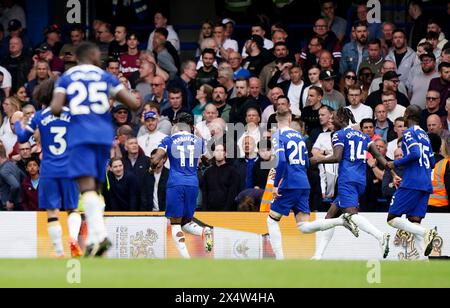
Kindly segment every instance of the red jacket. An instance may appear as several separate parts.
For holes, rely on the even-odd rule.
[[[21,185],[22,197],[22,204],[23,211],[28,211],[32,212],[35,211],[39,211],[38,196],[38,190],[34,189],[34,188],[31,182],[31,178],[29,176],[24,179]]]

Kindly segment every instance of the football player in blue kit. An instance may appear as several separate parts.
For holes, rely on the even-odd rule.
[[[433,243],[438,234],[436,228],[427,230],[420,225],[427,212],[429,198],[433,191],[432,182],[432,171],[435,166],[435,159],[433,151],[428,135],[419,125],[421,114],[421,109],[417,106],[413,105],[408,107],[405,113],[405,121],[408,128],[405,132],[403,137],[402,148],[404,156],[400,161],[389,162],[389,168],[393,168],[404,167],[404,172],[401,185],[393,197],[389,211],[388,220],[388,224],[394,228],[409,232],[415,235],[416,248],[427,257],[431,254],[433,247]],[[407,219],[401,217],[405,214]]]
[[[126,105],[134,110],[138,108],[138,103],[125,87],[121,84],[117,78],[101,69],[101,53],[98,46],[92,43],[84,42],[76,49],[76,56],[79,65],[67,71],[57,82],[51,105],[51,110],[53,114],[58,116],[62,114],[66,100],[70,111],[71,119],[67,135],[67,141],[69,148],[69,162],[68,176],[77,180],[81,194],[81,200],[84,206],[88,231],[87,245],[85,257],[98,257],[103,255],[112,245],[108,238],[103,216],[105,205],[104,201],[99,192],[106,176],[106,171],[115,132],[112,123],[110,97]]]
[[[80,214],[77,209],[78,208],[79,194],[77,183],[72,179],[67,176],[67,170],[69,163],[67,133],[71,117],[68,108],[64,107],[61,114],[58,118],[52,114],[49,105],[52,99],[55,81],[51,79],[40,84],[35,91],[35,98],[39,103],[43,105],[43,109],[30,118],[27,124],[22,123],[23,114],[15,123],[15,129],[19,143],[25,143],[39,130],[43,156],[41,166],[41,171],[39,185],[39,205],[40,209],[47,210],[48,220],[48,232],[53,244],[56,255],[56,257],[60,258],[64,257],[64,251],[62,237],[62,229],[59,219],[59,209],[65,209],[68,213],[68,226],[70,238],[69,243],[72,257],[82,257],[82,252],[78,243],[78,238],[82,222]]]
[[[366,218],[359,214],[359,198],[365,193],[366,183],[367,152],[370,152],[377,161],[381,168],[392,172],[397,183],[400,179],[391,169],[387,168],[387,161],[378,151],[375,144],[371,142],[371,138],[359,131],[352,128],[351,123],[356,123],[352,113],[349,109],[341,108],[332,117],[336,131],[333,135],[332,141],[333,147],[333,155],[328,157],[320,156],[311,158],[311,164],[332,164],[339,163],[338,191],[336,200],[332,204],[327,214],[326,219],[330,219],[336,217],[342,213],[347,213],[344,218],[351,227],[352,233],[358,238],[360,229],[373,236],[379,242],[383,258],[387,258],[389,251],[390,234],[382,232],[369,222]],[[321,259],[334,234],[334,229],[330,229],[323,233],[322,241],[317,248],[314,259],[319,260]]]
[[[193,221],[198,199],[199,191],[198,171],[199,161],[204,155],[206,149],[203,140],[193,134],[194,128],[194,119],[192,115],[185,113],[178,114],[172,136],[165,137],[152,159],[152,170],[168,155],[171,167],[167,187],[167,202],[166,217],[171,220],[172,236],[178,250],[183,258],[189,259],[190,257],[185,241],[185,236],[184,232],[197,236],[202,236],[205,240],[205,245],[208,252],[212,251],[213,246],[212,231],[209,227],[201,227]]]
[[[274,134],[273,139],[274,150],[278,163],[276,169],[276,176],[274,184],[274,198],[267,221],[270,237],[271,244],[277,260],[283,260],[284,256],[282,244],[282,238],[279,223],[283,216],[289,216],[292,210],[294,212],[299,230],[303,233],[308,234],[331,229],[341,226],[351,229],[348,219],[344,219],[346,214],[333,219],[321,220],[310,222],[310,210],[309,206],[310,186],[308,181],[307,172],[309,165],[309,158],[306,144],[302,135],[291,128],[292,113],[288,108],[281,107],[277,112],[277,118],[279,130]]]

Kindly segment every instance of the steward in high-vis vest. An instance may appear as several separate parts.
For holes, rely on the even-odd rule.
[[[450,181],[450,159],[448,158],[442,160],[436,164],[435,168],[432,174],[433,194],[430,196],[428,212],[431,213],[449,213],[450,211],[449,203]]]

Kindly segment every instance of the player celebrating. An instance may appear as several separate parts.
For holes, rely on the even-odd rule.
[[[100,194],[101,184],[105,179],[107,164],[114,137],[114,133],[110,111],[110,96],[134,109],[138,109],[138,104],[117,78],[99,68],[101,64],[101,54],[97,45],[90,43],[83,43],[77,48],[76,55],[79,65],[66,72],[57,83],[51,105],[52,113],[58,116],[62,113],[66,98],[70,107],[71,120],[68,132],[67,142],[70,148],[69,155],[70,162],[68,170],[69,176],[77,180],[81,194],[82,202],[84,206],[88,230],[86,256],[101,256],[111,247],[111,243],[108,239],[103,217],[103,213],[105,206],[104,201]]]
[[[194,135],[193,136],[194,122],[192,115],[186,113],[182,113],[177,116],[174,133],[163,140],[157,152],[152,159],[152,170],[156,166],[168,155],[171,167],[167,187],[167,204],[166,217],[171,220],[172,232],[172,237],[181,256],[186,259],[190,258],[185,241],[185,237],[184,232],[205,238],[207,251],[212,251],[213,245],[211,229],[207,227],[203,228],[193,222],[199,191],[199,184],[197,174],[199,159],[205,154],[205,146],[203,140]]]
[[[69,163],[69,158],[67,146],[67,132],[70,121],[70,113],[68,108],[64,107],[60,117],[55,117],[48,107],[52,99],[55,81],[50,79],[42,83],[35,91],[35,100],[43,105],[43,110],[39,111],[29,120],[28,125],[21,125],[23,114],[16,113],[15,129],[20,143],[24,143],[28,141],[37,130],[39,130],[42,146],[43,156],[39,186],[39,208],[47,210],[48,220],[48,232],[53,244],[56,255],[59,258],[64,257],[64,252],[62,238],[62,229],[59,220],[59,209],[64,208],[68,213],[68,225],[70,238],[69,243],[71,251],[72,257],[81,257],[82,253],[77,240],[79,235],[81,224],[81,216],[77,210],[79,195],[78,187],[75,181],[67,177],[67,170]]]
[[[435,159],[428,135],[419,126],[421,111],[418,106],[413,105],[408,107],[405,113],[405,122],[409,128],[405,131],[403,139],[402,149],[405,156],[400,160],[388,163],[388,168],[400,167],[404,167],[403,179],[400,187],[393,198],[389,212],[388,223],[392,227],[409,232],[415,235],[416,246],[420,253],[428,256],[432,253],[433,242],[438,235],[436,229],[427,230],[420,225],[427,212],[429,198],[433,191],[431,179],[431,173],[435,166]],[[401,218],[406,213],[407,219]]]
[[[310,213],[309,204],[310,186],[307,175],[307,170],[309,166],[309,159],[305,141],[300,133],[290,128],[292,117],[291,111],[287,108],[280,108],[277,112],[277,118],[279,130],[275,134],[273,138],[274,149],[278,159],[278,164],[276,170],[276,176],[274,186],[274,201],[271,206],[271,210],[267,221],[272,247],[278,260],[284,260],[281,234],[279,223],[283,215],[288,217],[292,209],[295,214],[299,230],[303,233],[308,234],[341,226],[351,229],[348,218],[345,218],[346,214],[338,218],[318,221],[310,222]]]
[[[330,219],[338,216],[342,212],[349,214],[343,217],[352,228],[352,232],[356,237],[360,236],[358,228],[371,235],[379,241],[382,252],[383,258],[387,258],[389,251],[389,245],[390,235],[386,233],[384,234],[374,226],[365,218],[358,214],[359,210],[359,199],[366,189],[366,159],[368,149],[383,169],[387,167],[387,161],[378,151],[375,144],[370,141],[370,137],[356,130],[349,126],[350,122],[355,123],[354,117],[351,111],[347,109],[340,108],[332,118],[337,131],[333,136],[332,140],[334,152],[332,156],[328,157],[318,156],[311,159],[311,164],[332,164],[339,163],[338,194],[329,211],[325,219]],[[326,248],[334,235],[334,229],[329,229],[324,233],[322,241],[319,245],[314,259],[319,260],[321,259]],[[398,177],[394,174],[396,180],[398,181]]]

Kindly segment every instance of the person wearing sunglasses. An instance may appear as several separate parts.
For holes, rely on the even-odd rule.
[[[427,119],[432,115],[438,115],[441,119],[443,124],[444,122],[445,124],[445,120],[447,117],[447,112],[444,110],[440,108],[440,106],[441,94],[435,90],[431,90],[426,93],[426,108],[422,111],[419,126],[420,124],[421,128],[427,131]]]
[[[349,68],[342,76],[339,85],[339,92],[343,94],[345,98],[346,97],[347,97],[349,88],[357,84],[358,80],[358,78],[356,72],[350,69]],[[348,106],[349,102],[347,101],[346,105]]]
[[[382,83],[380,86],[380,90],[376,91],[369,95],[367,99],[366,104],[371,107],[374,111],[376,107],[382,100],[381,99],[383,92],[393,92],[396,96],[398,104],[406,108],[406,107],[410,106],[410,102],[407,96],[399,91],[399,86],[401,82],[399,78],[403,75],[397,73],[394,71],[390,71],[383,75]]]

